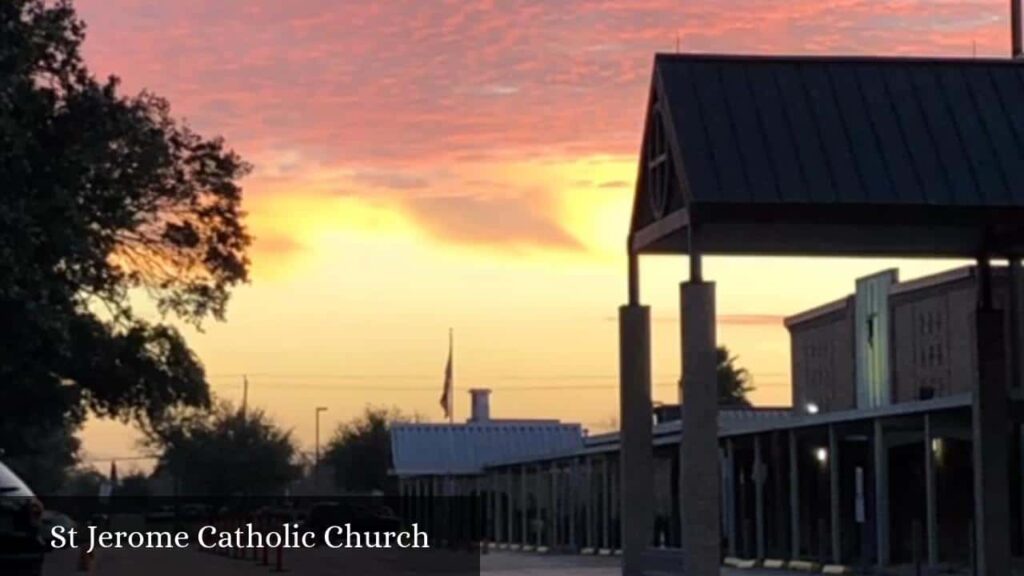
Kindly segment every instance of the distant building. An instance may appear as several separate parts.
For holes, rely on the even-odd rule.
[[[795,409],[812,413],[864,409],[966,393],[976,388],[977,375],[975,333],[971,319],[978,296],[978,276],[975,266],[968,266],[901,283],[896,270],[888,270],[857,280],[854,294],[787,318],[785,324],[791,334],[792,400]],[[1005,268],[993,268],[992,273],[994,307],[1004,311],[1009,326],[1008,277]]]
[[[580,425],[562,423],[556,420],[518,419],[491,419],[490,414],[490,389],[470,389],[472,413],[465,423],[420,423],[396,424],[391,431],[393,467],[391,472],[407,484],[414,478],[443,478],[447,480],[472,478],[483,473],[485,467],[511,461],[544,458],[573,453],[583,447],[583,433]],[[444,483],[442,489],[432,485],[431,490],[448,490],[449,483]]]
[[[857,279],[853,294],[786,318],[792,357],[793,407],[720,408],[718,416],[722,539],[727,556],[813,560],[817,562],[896,564],[919,560],[933,565],[964,566],[972,556],[966,530],[973,520],[972,499],[971,395],[978,378],[976,334],[972,318],[980,291],[978,269],[971,265],[904,282],[893,269]],[[484,510],[483,536],[498,548],[615,554],[623,546],[621,490],[624,474],[619,431],[585,437],[578,425],[544,420],[491,420],[484,390],[474,393],[474,413],[465,424],[402,424],[393,431],[394,473],[401,478],[402,496],[420,502],[438,495],[477,495]],[[652,546],[666,550],[665,566],[677,566],[681,516],[679,458],[682,425],[679,405],[653,405],[651,414],[654,464],[651,488],[654,521]],[[1024,500],[1019,499],[1024,457],[1024,424],[1015,421],[1011,441],[1013,500],[1009,507],[1015,555],[1024,555]],[[1005,267],[991,270],[993,305],[1005,314],[1007,330],[1011,330],[1009,280]],[[1008,363],[1020,360],[1007,350]]]

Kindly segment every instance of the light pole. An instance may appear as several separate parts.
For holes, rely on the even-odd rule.
[[[320,440],[319,436],[320,430],[320,413],[327,411],[327,407],[319,406],[315,408],[315,452],[314,469],[315,485],[319,486],[320,482],[319,479],[320,475],[319,473],[320,451]]]

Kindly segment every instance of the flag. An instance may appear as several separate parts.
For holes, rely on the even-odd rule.
[[[444,412],[446,418],[452,420],[452,403],[453,397],[452,393],[453,385],[453,357],[452,334],[450,329],[449,336],[449,351],[448,358],[445,370],[445,374],[443,390],[440,400],[440,404]]]

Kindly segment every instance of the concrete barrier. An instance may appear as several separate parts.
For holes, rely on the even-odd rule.
[[[818,563],[810,561],[800,560],[791,560],[788,564],[788,568],[791,570],[805,572],[816,572],[820,571],[821,567]]]

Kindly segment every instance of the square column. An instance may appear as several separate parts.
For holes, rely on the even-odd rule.
[[[550,492],[548,496],[549,508],[547,522],[547,544],[550,549],[555,550],[559,545],[560,507],[561,507],[558,486],[558,465],[553,461],[548,469],[549,487]]]
[[[498,472],[492,471],[487,477],[489,507],[491,516],[491,524],[492,533],[490,541],[496,544],[500,539],[500,534],[502,525],[500,512],[499,483]]]
[[[520,546],[523,547],[529,545],[529,531],[528,520],[529,512],[527,467],[523,464],[520,468],[519,501],[520,537]]]
[[[801,537],[800,516],[799,482],[799,458],[796,432],[793,428],[788,431],[789,471],[789,481],[790,491],[788,503],[790,515],[790,541],[791,547],[790,558],[795,560],[800,558]]]
[[[1008,395],[1003,350],[1004,345],[1003,320],[1002,311],[979,308],[976,317],[976,334],[978,366],[978,381],[973,396],[972,413],[976,565],[976,575],[981,576],[993,576],[1006,574],[1011,560],[1009,535],[1010,531],[1009,498],[1008,421]]]
[[[578,459],[573,459],[570,465],[566,484],[564,488],[567,493],[568,503],[568,541],[569,547],[572,552],[577,552],[581,547],[578,542],[577,531],[578,506],[580,498],[580,491],[573,489],[579,486],[580,476]]]
[[[691,281],[681,284],[682,340],[683,375],[680,384],[680,395],[682,406],[682,431],[680,445],[680,464],[683,555],[683,573],[689,576],[717,576],[720,572],[720,520],[718,442],[718,407],[715,317],[715,286],[711,282]]]
[[[584,496],[587,500],[587,506],[584,510],[584,524],[586,527],[584,530],[584,547],[588,548],[592,551],[596,551],[598,547],[597,542],[594,541],[594,522],[596,516],[594,512],[594,461],[588,456],[584,456],[584,468],[587,481],[587,487]]]
[[[735,478],[736,468],[733,439],[729,438],[725,442],[725,451],[723,461],[723,496],[721,500],[723,508],[723,521],[725,525],[725,531],[728,543],[728,555],[732,557],[738,557],[738,538],[735,495],[736,491],[736,482]]]
[[[609,457],[607,454],[602,457],[601,464],[601,487],[600,491],[601,505],[601,540],[602,548],[611,548],[610,535],[610,526],[611,522],[610,505],[612,501],[610,474]]]
[[[764,492],[765,474],[762,450],[761,439],[760,435],[755,435],[753,440],[754,442],[754,461],[753,478],[755,493],[755,522],[756,558],[763,561],[765,557],[765,523]]]
[[[831,542],[831,555],[833,564],[841,564],[841,527],[840,504],[841,500],[840,479],[840,455],[838,434],[834,425],[829,425],[828,430],[829,447],[828,452],[829,479],[830,528]]]
[[[888,446],[885,441],[883,424],[881,419],[875,418],[873,424],[874,428],[873,445],[874,470],[876,542],[877,564],[880,568],[887,566],[890,562],[890,529],[889,506],[889,461]]]
[[[933,445],[935,438],[931,415],[925,412],[924,419],[924,448],[925,485],[926,519],[927,558],[929,567],[936,567],[938,562],[937,500],[936,495],[936,466]]]
[[[650,309],[646,306],[631,304],[619,308],[621,457],[618,469],[620,476],[619,488],[620,540],[623,552],[623,575],[642,574],[642,555],[652,539],[653,507],[653,450],[651,392]]]

